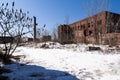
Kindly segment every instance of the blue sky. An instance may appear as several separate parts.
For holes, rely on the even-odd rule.
[[[2,4],[2,2],[6,3],[7,1],[10,5],[13,1],[15,2],[15,8],[20,9],[18,8],[22,8],[24,12],[25,11],[29,11],[31,16],[36,16],[37,18],[38,26],[36,27],[40,28],[45,24],[46,24],[46,28],[50,31],[52,31],[53,28],[57,26],[56,25],[62,24],[66,23],[65,18],[68,17],[69,17],[69,23],[72,23],[76,21],[81,20],[87,17],[87,15],[85,13],[85,8],[84,3],[85,5],[86,1],[90,1],[91,0],[0,0],[0,4]],[[118,13],[120,13],[120,0],[109,0],[110,4],[110,11]]]

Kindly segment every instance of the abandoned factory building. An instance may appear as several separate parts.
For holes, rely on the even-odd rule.
[[[84,43],[101,44],[111,44],[109,43],[114,44],[112,43],[116,44],[120,44],[120,14],[109,12],[108,11],[104,11],[104,12],[99,13],[95,15],[89,17],[80,21],[70,24],[66,25],[67,24],[61,25],[59,25],[58,28],[58,40],[62,43]]]

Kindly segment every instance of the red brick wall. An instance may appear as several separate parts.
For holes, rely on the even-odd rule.
[[[73,38],[70,40],[77,43],[92,43],[96,44],[94,43],[98,44],[100,43],[105,44],[106,42],[106,40],[108,36],[108,34],[106,34],[106,32],[107,28],[106,30],[107,19],[106,21],[107,17],[106,18],[107,14],[108,13],[110,12],[102,12],[93,16],[77,22],[73,23],[69,25],[68,25],[72,30]],[[64,38],[66,38],[66,36],[65,32],[66,28],[62,29],[60,29],[66,26],[61,26],[60,28],[59,26],[58,35],[62,35],[58,37],[64,42],[64,41],[68,41]],[[120,43],[120,34],[117,34],[117,44]],[[117,14],[110,13],[110,15],[115,15]],[[113,37],[115,35],[111,35],[113,34],[113,33],[109,35]],[[109,18],[112,19],[114,18]],[[119,16],[120,18],[120,15]]]

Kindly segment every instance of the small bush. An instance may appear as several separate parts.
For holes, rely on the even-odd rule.
[[[5,64],[10,64],[11,62],[11,56],[9,55],[7,55],[0,51],[0,58],[1,62],[3,62]]]
[[[20,61],[21,58],[25,58],[27,56],[23,55],[18,55],[14,56],[11,56],[11,58],[17,60],[15,61]]]

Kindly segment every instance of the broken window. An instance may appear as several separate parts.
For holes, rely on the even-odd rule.
[[[94,24],[92,21],[90,24],[93,28]]]
[[[81,24],[81,29],[83,29],[83,26]]]
[[[102,23],[102,20],[98,20],[97,23],[99,25],[103,24]]]
[[[88,31],[84,30],[84,36],[87,36],[87,32]]]
[[[91,31],[89,31],[89,35],[92,36],[93,36],[93,32]]]
[[[99,35],[102,34],[102,31],[99,27],[98,32]]]
[[[80,26],[78,26],[78,30],[80,30]]]
[[[107,33],[110,33],[115,32],[115,28],[110,26],[108,27],[107,28]]]
[[[88,23],[88,28],[90,28],[90,23]]]

